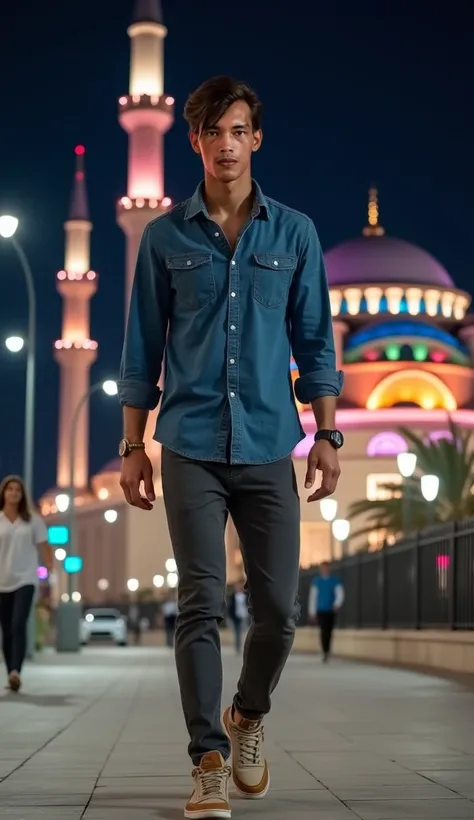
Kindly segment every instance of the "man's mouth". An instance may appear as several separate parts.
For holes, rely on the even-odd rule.
[[[236,160],[231,158],[226,158],[218,160],[218,164],[225,165],[232,165],[236,163]]]

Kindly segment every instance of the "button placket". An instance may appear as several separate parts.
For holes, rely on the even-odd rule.
[[[238,401],[238,358],[239,336],[238,332],[239,324],[239,302],[238,298],[239,288],[239,268],[235,259],[231,259],[229,267],[229,298],[228,321],[229,332],[228,335],[228,349],[227,382],[228,392],[232,422],[232,449],[240,444],[240,421]]]

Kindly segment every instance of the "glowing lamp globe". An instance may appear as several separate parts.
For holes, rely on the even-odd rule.
[[[345,541],[349,537],[350,531],[350,522],[345,519],[335,519],[332,524],[332,530],[334,538],[339,541]]]
[[[400,473],[403,478],[407,478],[412,477],[414,473],[416,468],[417,460],[416,454],[409,452],[402,452],[397,455],[397,466]]]
[[[104,391],[107,395],[112,396],[117,395],[118,390],[116,381],[111,380],[107,380],[103,383],[102,387]]]
[[[428,502],[432,502],[437,498],[439,490],[439,484],[440,484],[438,476],[429,474],[426,474],[421,477],[421,491],[424,498]]]
[[[0,218],[0,237],[7,239],[13,237],[18,227],[19,222],[17,218],[10,215],[2,215]]]
[[[338,506],[337,500],[330,498],[325,498],[320,501],[320,509],[321,515],[324,520],[328,522],[332,522],[336,518]]]
[[[5,340],[5,344],[7,348],[10,352],[15,353],[19,352],[23,349],[24,345],[24,339],[19,336],[10,336]]]

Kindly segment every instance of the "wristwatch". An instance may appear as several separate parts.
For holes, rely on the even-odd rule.
[[[338,450],[343,446],[344,442],[344,438],[342,433],[338,430],[328,430],[322,429],[317,432],[314,437],[315,442],[321,440],[326,440],[332,445],[334,449]]]
[[[118,451],[120,457],[124,458],[130,455],[130,453],[134,450],[140,449],[144,450],[145,446],[144,442],[139,442],[131,443],[125,438],[120,441]]]

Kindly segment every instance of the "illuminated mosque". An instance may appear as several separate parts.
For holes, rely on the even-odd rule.
[[[345,444],[340,453],[342,472],[336,496],[339,518],[344,518],[351,503],[365,496],[377,500],[385,484],[400,481],[395,456],[408,447],[397,430],[402,425],[434,437],[445,435],[448,415],[464,427],[474,427],[474,324],[466,318],[471,296],[456,288],[447,270],[425,250],[387,235],[380,222],[377,191],[369,191],[368,221],[359,238],[344,242],[325,253],[338,365],[345,372],[345,383],[337,414],[337,426],[345,434]],[[84,561],[78,584],[84,601],[97,603],[122,600],[129,590],[157,590],[166,585],[171,551],[159,478],[160,446],[151,440],[157,413],[151,414],[146,436],[155,469],[157,501],[152,512],[146,513],[126,505],[119,485],[120,459],[114,458],[90,479],[88,468],[88,394],[100,385],[90,385],[90,367],[100,352],[98,342],[90,339],[89,304],[100,282],[97,273],[90,269],[90,236],[92,231],[86,192],[83,146],[76,147],[76,170],[69,216],[65,224],[65,267],[57,273],[57,288],[63,300],[62,334],[53,347],[61,373],[57,483],[40,501],[41,510],[49,525],[67,523],[67,514],[58,510],[57,496],[74,487],[78,551]],[[127,308],[139,241],[146,224],[173,204],[165,194],[163,137],[173,124],[174,99],[165,91],[163,45],[166,33],[159,0],[135,0],[132,22],[128,30],[131,43],[129,92],[118,100],[118,120],[129,136],[128,191],[117,204],[117,220],[126,238],[125,312]],[[306,436],[293,453],[302,502],[301,565],[306,567],[330,556],[331,543],[330,524],[322,518],[319,504],[306,504],[304,484],[307,452],[313,441],[315,422],[310,407],[298,406]],[[238,537],[230,521],[226,538],[229,582],[243,572]],[[360,546],[348,540],[349,552]],[[368,542],[375,547],[379,534]],[[294,362],[291,376],[298,377]]]

